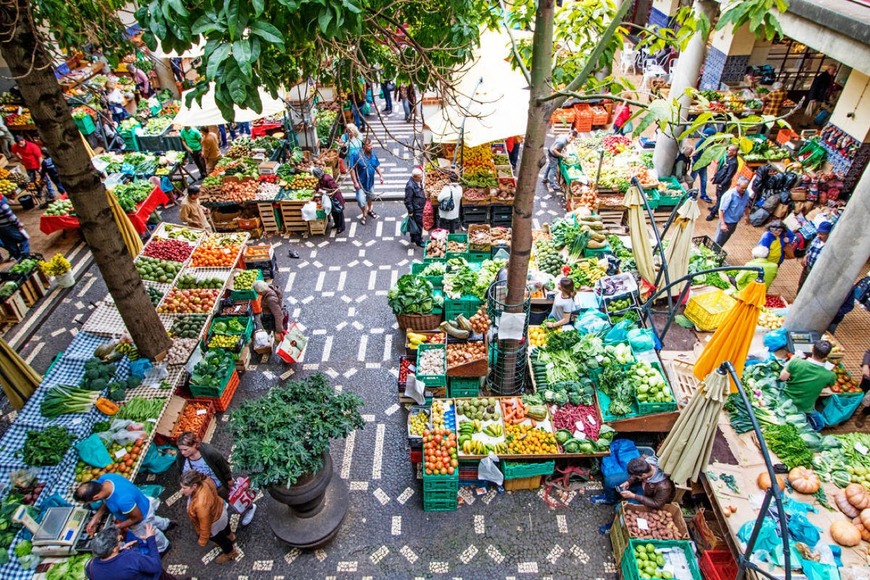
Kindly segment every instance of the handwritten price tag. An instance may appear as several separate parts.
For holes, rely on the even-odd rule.
[[[638,529],[645,531],[649,530],[648,520],[642,518],[638,518],[637,523]]]
[[[197,409],[196,414],[197,415],[203,415],[207,414],[207,409]]]
[[[127,455],[127,450],[122,448],[122,449],[116,451],[114,455],[116,459],[119,459]]]

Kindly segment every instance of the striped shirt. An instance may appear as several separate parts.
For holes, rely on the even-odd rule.
[[[19,228],[20,222],[9,206],[6,196],[2,196],[0,199],[0,227],[14,226]]]

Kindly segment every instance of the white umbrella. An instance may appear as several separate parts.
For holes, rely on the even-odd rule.
[[[701,214],[696,200],[689,198],[679,209],[673,225],[673,234],[669,239],[669,244],[665,252],[669,279],[671,283],[687,275],[688,271],[690,253],[695,222]],[[671,296],[676,295],[680,293],[680,286],[671,287]]]
[[[214,85],[211,84],[207,93],[203,96],[201,105],[197,103],[195,98],[188,107],[186,97],[191,91],[187,91],[182,94],[180,110],[174,119],[173,124],[183,126],[204,126],[225,124],[231,121],[224,118],[214,99]],[[234,122],[248,122],[282,113],[285,109],[285,103],[281,98],[275,99],[264,89],[260,87],[259,92],[261,102],[263,106],[261,112],[257,113],[253,109],[243,108],[237,105],[234,108],[235,115]]]

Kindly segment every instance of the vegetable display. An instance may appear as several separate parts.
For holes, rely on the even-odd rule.
[[[210,405],[206,403],[197,403],[192,401],[188,401],[185,406],[174,427],[172,433],[172,437],[176,437],[185,432],[202,433],[203,429],[211,419],[210,409]]]
[[[456,434],[447,429],[441,428],[436,428],[423,433],[423,445],[424,467],[426,475],[453,475],[458,468],[457,445]]]
[[[641,512],[631,509],[625,509],[625,524],[631,538],[662,540],[680,540],[684,539],[682,534],[670,512],[663,510],[651,510],[647,512]],[[645,525],[641,526],[638,520],[643,520]]]
[[[40,406],[41,412],[44,417],[51,419],[59,417],[60,415],[72,413],[84,413],[90,411],[94,404],[100,396],[99,392],[70,386],[58,385],[48,390]]]
[[[195,289],[185,290],[173,288],[166,296],[157,311],[160,313],[207,313],[211,311],[219,297],[219,291],[211,289]]]
[[[136,260],[135,266],[139,274],[142,279],[160,283],[167,283],[172,282],[175,277],[180,271],[183,265],[175,261],[168,261],[151,257],[143,256]]]
[[[135,211],[138,204],[146,200],[151,192],[154,190],[154,185],[147,181],[137,181],[126,184],[119,184],[113,189],[113,193],[117,199],[120,206],[127,213],[131,213]]]
[[[195,365],[190,379],[191,384],[203,387],[208,387],[217,390],[222,388],[231,368],[235,368],[235,360],[229,351],[219,350],[209,350],[206,354],[204,358]]]
[[[418,314],[429,314],[437,306],[441,307],[441,300],[434,297],[434,288],[430,282],[424,278],[408,274],[399,278],[395,286],[388,292],[388,303],[395,315]]]
[[[38,467],[58,465],[74,441],[74,437],[64,428],[57,426],[49,426],[40,431],[28,431],[21,453],[23,461],[29,466]]]

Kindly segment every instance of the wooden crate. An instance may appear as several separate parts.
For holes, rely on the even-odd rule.
[[[257,202],[257,207],[264,232],[269,233],[276,233],[280,231],[280,226],[276,217],[273,206],[271,202]]]
[[[242,348],[242,349],[236,362],[236,371],[241,372],[246,370],[249,364],[251,359],[251,348],[248,344]]]
[[[514,479],[508,479],[504,480],[504,488],[506,491],[525,490],[531,490],[539,488],[541,486],[542,476],[535,476],[531,477]]]
[[[299,233],[308,234],[309,231],[308,224],[302,217],[301,210],[307,201],[281,201],[279,205],[280,212],[284,227],[284,231],[294,233]]]
[[[319,219],[307,222],[309,227],[309,235],[326,235],[327,229],[328,219]]]
[[[43,296],[37,290],[29,277],[20,287],[19,291],[21,294],[25,304],[27,307],[31,307]]]
[[[22,321],[24,316],[29,309],[24,300],[22,293],[20,289],[0,304],[0,321],[5,322],[17,323]]]

